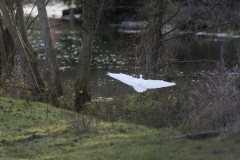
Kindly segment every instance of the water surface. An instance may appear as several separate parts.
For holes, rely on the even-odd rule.
[[[120,82],[117,82],[106,75],[107,71],[121,73],[119,72],[127,73],[127,64],[124,63],[127,58],[124,54],[124,49],[128,44],[127,37],[132,34],[128,32],[122,32],[122,29],[118,30],[120,25],[107,25],[100,25],[96,35],[93,49],[91,67],[91,85],[92,96],[103,96],[110,97],[117,96],[123,93],[135,92],[131,88]],[[177,57],[179,61],[206,60],[217,60],[221,59],[221,54],[226,59],[233,56],[239,52],[239,47],[240,41],[239,36],[231,37],[226,34],[215,34],[199,33],[199,34],[179,39]],[[78,56],[81,46],[81,22],[72,20],[70,21],[65,21],[53,15],[50,20],[52,36],[60,65],[62,80],[65,81],[75,79],[76,71],[76,66],[78,62]],[[39,29],[39,25],[36,23],[32,28],[30,35],[31,42],[38,53],[39,62],[41,67],[47,68],[44,46]],[[195,75],[198,73],[203,73],[207,71],[212,67],[212,63],[205,63],[182,63],[178,65],[179,71],[187,75]],[[59,10],[64,8],[59,6]]]

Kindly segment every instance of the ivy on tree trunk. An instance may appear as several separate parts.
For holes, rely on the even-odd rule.
[[[4,19],[4,23],[11,37],[12,38],[17,51],[19,54],[21,68],[23,76],[24,79],[25,77],[30,88],[30,90],[35,92],[36,93],[41,93],[44,86],[43,82],[40,75],[37,71],[36,65],[36,61],[32,55],[31,57],[31,52],[26,45],[23,39],[20,31],[15,20],[15,18],[13,14],[14,12],[8,8],[9,4],[13,5],[12,1],[1,0],[0,3],[0,10],[2,11]]]

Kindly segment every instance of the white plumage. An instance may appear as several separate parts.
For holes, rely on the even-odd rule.
[[[124,83],[131,86],[138,92],[143,92],[147,90],[147,89],[151,89],[167,87],[176,85],[176,83],[164,82],[166,81],[160,80],[148,80],[142,79],[142,75],[140,75],[140,78],[135,78],[131,76],[125,74],[119,73],[121,74],[113,73],[108,72],[107,75],[118,80],[119,80]]]

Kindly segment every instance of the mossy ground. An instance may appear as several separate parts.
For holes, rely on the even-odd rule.
[[[6,98],[0,98],[0,160],[17,159],[54,159],[105,160],[111,160],[115,159],[124,160],[154,160],[161,159],[166,160],[170,159],[183,160],[205,159],[214,160],[238,160],[240,156],[240,137],[229,138],[230,135],[222,134],[218,137],[204,140],[190,140],[184,139],[174,140],[173,138],[181,133],[178,130],[169,128],[161,129],[155,129],[144,126],[119,122],[106,122],[95,120],[91,125],[83,125],[83,121],[87,121],[86,116],[81,119],[81,115],[68,111],[53,107],[48,104],[36,102],[31,102],[24,100],[18,100]]]

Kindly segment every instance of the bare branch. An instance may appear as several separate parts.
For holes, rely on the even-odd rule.
[[[162,28],[162,26],[169,22],[169,21],[179,14],[179,13],[181,6],[182,0],[180,0],[177,10],[174,14],[165,21],[160,25],[160,28]]]
[[[31,21],[27,27],[27,31],[29,29],[32,24],[33,22],[34,24],[34,21],[38,18],[38,14],[37,17],[36,15],[32,21]],[[36,5],[36,3],[35,3],[28,17],[26,24],[27,24],[32,12]],[[49,2],[49,0],[45,3],[45,7]]]
[[[197,30],[192,32],[181,34],[174,36],[173,36],[169,38],[165,39],[165,41],[168,41],[181,36],[191,35],[199,32],[208,30],[222,26],[236,23],[240,22],[240,20],[235,20],[237,21],[233,21],[229,22],[216,25],[206,28]]]
[[[182,26],[182,25],[187,24],[191,21],[198,18],[199,17],[209,12],[220,4],[221,4],[223,0],[220,1],[208,9],[204,12],[203,12],[192,18],[191,19],[179,24],[179,25],[168,31],[169,32],[164,33],[165,36],[169,34],[170,33],[171,33]]]

